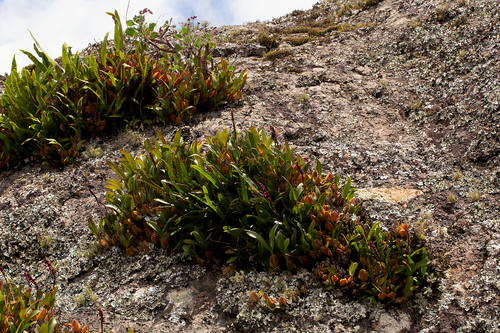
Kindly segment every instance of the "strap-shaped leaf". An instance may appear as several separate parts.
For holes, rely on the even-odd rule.
[[[93,234],[98,238],[100,237],[100,234],[97,227],[92,219],[93,218],[89,218],[88,222],[89,226],[90,229]]]
[[[120,176],[120,178],[125,179],[125,175],[124,173],[119,166],[108,160],[107,159],[107,163],[112,170]]]
[[[418,269],[427,265],[430,261],[428,259],[424,259],[420,261],[412,267],[411,274],[412,274],[418,270]]]
[[[348,180],[344,188],[342,195],[343,198],[347,198],[348,195],[350,191],[351,187],[351,177],[349,176]]]
[[[246,233],[251,237],[257,239],[260,244],[271,253],[272,253],[272,250],[268,243],[267,243],[261,235],[256,232],[252,230],[245,230]]]
[[[256,184],[247,176],[247,174],[240,170],[237,166],[232,163],[231,164],[231,165],[245,181],[255,193],[260,193],[258,188]]]
[[[101,63],[104,65],[106,65],[107,44],[108,37],[109,35],[109,31],[105,36],[102,43],[101,44],[101,48],[100,53]]]
[[[192,163],[191,168],[197,171],[208,180],[217,188],[219,188],[219,187],[216,180],[201,167],[195,164],[193,164]]]

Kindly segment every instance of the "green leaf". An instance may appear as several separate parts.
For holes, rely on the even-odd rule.
[[[230,258],[226,261],[226,264],[228,264],[232,262],[233,262],[238,259],[238,256],[234,256]]]
[[[316,165],[316,170],[319,176],[321,177],[322,173],[322,166],[318,158],[316,161],[317,162]]]
[[[137,31],[133,28],[130,27],[125,30],[125,34],[131,37],[135,37],[137,35]],[[128,22],[127,23],[128,25]]]
[[[108,160],[107,159],[107,163],[110,167],[116,173],[121,177],[119,178],[125,179],[125,175],[123,171],[119,168],[119,166]]]
[[[88,222],[90,230],[94,234],[98,239],[100,235],[97,227],[92,219],[93,218],[89,218]]]
[[[249,204],[250,203],[248,195],[248,193],[245,180],[241,177],[240,176],[241,186],[242,200],[247,204]]]
[[[53,67],[59,67],[59,66],[43,49],[38,42],[34,37],[30,30],[28,29],[27,29],[31,36],[35,42],[35,43],[39,50],[40,49],[43,54]]]
[[[348,195],[350,191],[351,185],[351,177],[349,177],[347,182],[344,188],[342,196],[343,198],[347,198]]]
[[[413,277],[414,276],[410,275],[407,277],[407,281],[405,285],[405,296],[407,297],[411,295],[412,295],[412,290],[413,282]]]
[[[193,164],[192,163],[191,168],[197,171],[208,180],[217,188],[219,188],[218,184],[217,186],[217,181],[201,167],[195,164]]]
[[[223,221],[225,219],[225,215],[222,211],[219,206],[215,206],[210,197],[207,189],[206,186],[203,186],[203,191],[205,199],[206,204],[208,204],[219,216]]]
[[[358,265],[358,263],[356,262],[352,262],[349,268],[349,274],[350,276],[354,276],[356,269]]]
[[[254,231],[250,230],[245,230],[245,231],[249,236],[258,240],[261,245],[271,253],[272,253],[272,250],[268,243],[267,243],[261,235]]]
[[[105,36],[101,44],[101,48],[100,52],[101,62],[103,65],[106,65],[107,44],[108,37],[109,35],[109,31]]]
[[[379,229],[378,225],[382,222],[378,222],[376,223],[372,226],[366,239],[367,241],[371,240],[371,238],[376,231],[379,230]]]
[[[176,133],[174,139],[174,145],[175,147],[179,147],[181,143],[182,135],[182,131],[180,128]]]
[[[430,261],[427,259],[423,259],[417,263],[412,267],[411,274],[412,274],[417,270],[422,267],[423,269]],[[424,273],[425,275],[425,270]]]
[[[274,250],[275,234],[280,224],[278,221],[275,221],[276,224],[275,225],[270,231],[269,234],[269,245],[271,249],[271,252],[275,251]]]
[[[245,181],[256,193],[260,193],[258,188],[256,184],[242,171],[235,165],[232,162],[231,165]]]

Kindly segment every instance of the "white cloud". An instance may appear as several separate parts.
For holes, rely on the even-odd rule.
[[[63,42],[73,47],[73,51],[81,50],[96,41],[100,41],[108,31],[113,31],[113,20],[104,12],[118,11],[124,24],[129,0],[46,0],[42,1],[32,0],[0,0],[0,14],[2,18],[0,22],[0,73],[9,72],[14,54],[19,67],[28,65],[30,61],[19,49],[34,53],[33,41],[27,29],[31,31],[44,50],[53,58],[60,56]],[[148,0],[144,1],[130,0],[128,15],[129,20],[146,6],[155,13],[146,18],[162,23],[173,17],[173,23],[177,24],[193,14],[198,16],[198,21],[209,20],[213,26],[240,24],[244,22],[259,20],[268,20],[290,12],[296,9],[306,9],[311,7],[316,0],[188,0],[169,3],[162,0]]]

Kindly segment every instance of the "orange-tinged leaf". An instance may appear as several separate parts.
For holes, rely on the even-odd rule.
[[[42,311],[40,311],[36,318],[37,321],[42,321],[44,320],[47,313],[47,310],[44,308],[43,307]]]
[[[359,271],[358,276],[359,277],[361,281],[366,282],[367,282],[369,277],[368,276],[368,275],[365,269],[363,269]]]
[[[270,267],[273,268],[278,268],[279,266],[279,260],[277,256],[273,254],[270,257]]]
[[[80,333],[81,331],[80,325],[77,320],[73,320],[72,324],[71,325],[73,328],[75,332],[76,333]]]
[[[138,251],[134,246],[130,246],[126,248],[126,253],[130,256],[131,256],[138,252]]]
[[[254,291],[251,291],[250,293],[250,297],[255,303],[259,301],[260,299],[260,295]]]
[[[102,248],[106,249],[110,247],[110,246],[105,240],[101,239],[99,239],[99,244]]]

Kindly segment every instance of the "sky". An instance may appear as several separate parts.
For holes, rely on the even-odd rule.
[[[173,17],[173,25],[185,21],[190,15],[198,15],[197,21],[209,20],[211,26],[234,25],[249,22],[271,20],[298,9],[310,9],[318,0],[180,0],[174,1],[160,0],[28,0],[0,0],[0,74],[10,73],[12,61],[15,54],[18,69],[31,63],[27,57],[19,50],[23,50],[36,54],[33,48],[34,42],[29,32],[30,31],[45,51],[54,59],[61,55],[62,46],[65,42],[74,52],[85,49],[88,45],[102,40],[107,32],[111,32],[109,37],[112,38],[114,26],[112,18],[105,12],[112,12],[116,9],[120,16],[124,28],[126,15],[130,19],[140,11],[146,7],[153,11],[153,15],[145,16],[148,21],[162,23]]]

